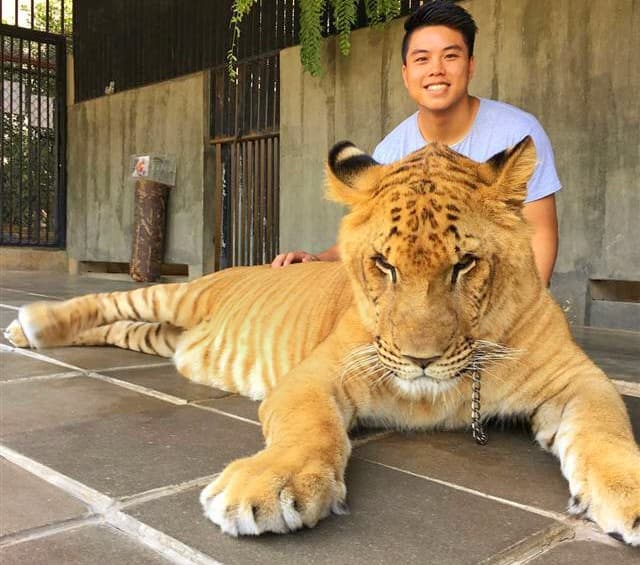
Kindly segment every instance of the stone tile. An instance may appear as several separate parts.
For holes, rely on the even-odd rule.
[[[210,407],[255,421],[259,423],[258,412],[260,402],[236,394],[232,394],[227,396],[213,400],[202,401],[197,403],[198,405]]]
[[[13,383],[2,385],[2,393],[0,397],[0,433],[2,437],[26,435],[30,436],[46,430],[57,430],[65,426],[69,426],[113,416],[165,408],[166,402],[99,380],[83,376],[66,378]]]
[[[108,369],[131,366],[147,365],[170,362],[165,358],[109,346],[101,347],[59,347],[39,350],[40,354],[85,370],[99,371]]]
[[[640,559],[640,549],[628,547],[622,545],[616,546],[610,546],[595,542],[583,541],[562,543],[529,563],[533,565],[628,565],[637,564]]]
[[[0,498],[2,502],[0,506],[0,537],[29,529],[39,527],[66,520],[89,515],[89,509],[83,504],[63,491],[8,461],[0,458]]]
[[[3,565],[81,565],[114,564],[157,565],[171,563],[154,551],[138,543],[119,531],[108,526],[87,526],[28,541],[5,547],[0,550],[0,560]]]
[[[71,371],[70,369],[57,365],[29,357],[13,351],[0,350],[0,381],[5,381],[17,379],[63,373]]]
[[[87,276],[73,276],[60,273],[49,272],[35,276],[33,272],[7,271],[2,274],[1,286],[7,289],[12,289],[62,298],[69,298],[93,292],[107,292],[133,289],[149,285],[136,283],[132,281],[116,280],[105,278],[98,278]]]
[[[17,318],[18,311],[16,310],[5,308],[0,307],[0,329],[6,328],[13,320]]]
[[[10,290],[8,289],[0,288],[0,304],[1,304],[19,307],[23,305],[38,301],[47,300],[56,300],[56,298],[47,298],[39,296],[35,296],[26,292]]]
[[[157,391],[190,401],[197,401],[224,397],[230,395],[226,391],[194,383],[179,374],[174,365],[166,365],[168,366],[102,371],[100,373],[110,377]]]
[[[245,564],[262,563],[297,564],[348,563],[353,565],[431,563],[442,565],[476,563],[551,525],[551,521],[543,517],[369,463],[352,460],[347,473],[351,514],[346,516],[332,516],[320,522],[315,528],[286,535],[268,535],[257,537],[234,538],[222,534],[218,528],[204,518],[198,500],[199,490],[195,489],[128,508],[127,512],[139,520],[224,563]]]
[[[613,330],[598,328],[578,326],[573,326],[572,330],[575,340],[585,351],[589,356],[610,378],[638,382],[640,383],[640,332]]]
[[[631,421],[635,437],[637,443],[640,444],[640,398],[638,397],[623,396]]]
[[[129,410],[114,407],[110,415],[98,416],[91,420],[43,428],[27,433],[15,433],[4,438],[5,445],[90,487],[112,497],[122,497],[165,486],[177,484],[219,472],[233,459],[251,454],[262,448],[263,442],[260,427],[194,407],[166,404],[157,408],[158,401],[140,395],[138,412],[135,398]],[[56,414],[59,422],[63,415]]]
[[[492,425],[487,431],[490,440],[486,446],[477,446],[469,431],[451,432],[400,433],[365,444],[354,451],[354,456],[378,462],[429,477],[445,481],[521,503],[549,510],[563,512],[570,496],[567,483],[562,476],[559,463],[556,458],[540,449],[527,431],[515,428],[503,430]]]

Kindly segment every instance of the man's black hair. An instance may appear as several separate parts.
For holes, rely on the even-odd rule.
[[[461,33],[468,50],[470,58],[473,54],[475,37],[477,27],[471,15],[463,8],[451,0],[430,0],[421,5],[413,14],[408,17],[404,24],[405,32],[402,44],[402,60],[405,65],[409,43],[411,36],[415,30],[428,26],[445,26]]]

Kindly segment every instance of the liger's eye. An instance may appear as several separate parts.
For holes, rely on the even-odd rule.
[[[465,254],[458,263],[453,266],[452,273],[452,277],[451,282],[452,286],[456,284],[458,278],[471,270],[475,267],[477,261],[476,257],[470,254]]]
[[[386,259],[381,255],[376,255],[371,259],[373,259],[377,268],[385,274],[389,275],[393,283],[397,283],[397,273],[395,267],[386,261]]]

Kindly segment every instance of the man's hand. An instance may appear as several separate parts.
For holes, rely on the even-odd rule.
[[[273,268],[283,267],[293,263],[303,263],[320,260],[318,256],[301,250],[279,254],[275,257],[271,264]]]
[[[301,250],[278,254],[270,265],[275,268],[282,267],[294,263],[304,263],[314,261],[340,261],[340,256],[337,244],[334,244],[333,246],[322,252],[317,254],[312,254]]]

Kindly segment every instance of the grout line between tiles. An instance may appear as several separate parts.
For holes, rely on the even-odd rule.
[[[564,524],[555,523],[522,539],[479,563],[478,565],[524,565],[540,557],[552,549],[565,542],[575,539],[576,533],[574,529]]]
[[[0,291],[4,291],[22,294],[27,294],[27,295],[58,300],[65,300],[62,297],[45,294],[37,293],[29,291],[22,290],[5,287],[0,287]]]
[[[54,485],[88,505],[93,512],[97,513],[102,513],[116,502],[113,499],[51,468],[15,451],[7,446],[0,444],[0,455],[9,461],[30,472],[34,475],[49,483]]]
[[[0,538],[0,548],[5,548],[22,543],[36,540],[53,535],[74,530],[89,525],[99,524],[103,521],[103,517],[94,515],[82,518],[75,518],[44,526],[32,528],[4,536]]]
[[[625,396],[640,397],[640,383],[631,382],[613,379],[611,380],[620,394]]]
[[[129,507],[167,496],[169,496],[190,490],[196,487],[202,487],[206,486],[216,478],[221,473],[217,473],[212,475],[200,477],[174,485],[163,486],[133,495],[121,498],[115,506],[119,509],[125,509]]]
[[[11,352],[51,364],[53,364],[84,373],[87,371],[80,367],[78,367],[39,353],[33,350],[24,348],[18,348],[1,343],[0,344],[0,351],[7,351]]]
[[[15,311],[19,311],[20,307],[15,306],[2,303],[0,303],[0,307],[2,308],[9,309]]]
[[[218,409],[209,406],[205,406],[193,403],[189,403],[189,405],[198,409],[203,410],[209,411],[225,416],[241,421],[258,426],[261,426],[260,422],[231,413]]]
[[[120,511],[112,510],[105,515],[106,523],[119,530],[178,565],[221,565],[220,562],[160,531],[155,529]]]
[[[111,377],[92,371],[86,371],[85,376],[113,384],[120,387],[173,404],[178,405],[184,405],[189,404],[187,400],[165,393],[126,381]]]
[[[372,464],[419,478],[444,486],[496,502],[513,507],[551,519],[562,523],[571,525],[573,522],[573,518],[560,513],[543,509],[486,493],[461,485],[414,472],[360,456],[354,454],[354,457]]]
[[[78,371],[74,371],[70,372],[54,373],[52,374],[27,377],[10,379],[2,381],[0,384],[4,385],[20,383],[21,384],[33,382],[43,381],[50,380],[56,380],[70,378],[74,377],[83,376],[83,373]]]

